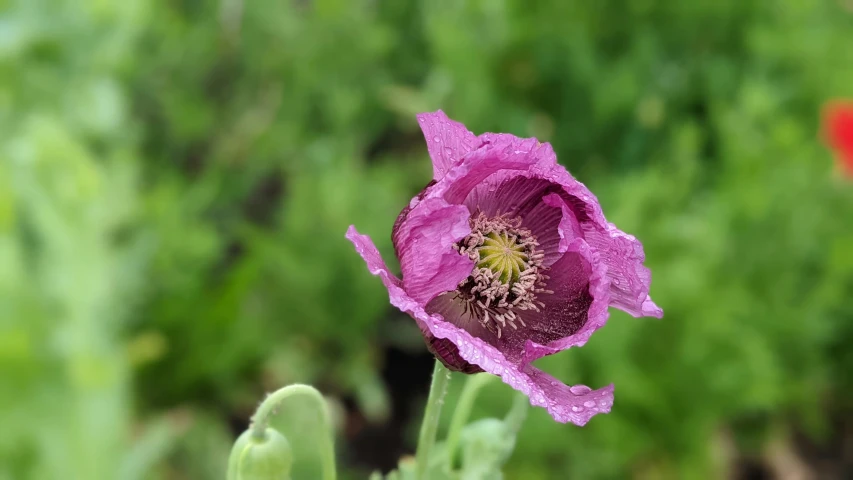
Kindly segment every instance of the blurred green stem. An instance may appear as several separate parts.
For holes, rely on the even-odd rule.
[[[251,426],[252,434],[256,439],[261,440],[265,438],[265,433],[271,418],[284,400],[290,397],[301,395],[306,396],[314,400],[320,413],[321,427],[325,432],[322,450],[323,474],[323,480],[336,480],[336,469],[334,449],[334,435],[326,402],[322,395],[312,386],[301,384],[294,384],[282,388],[267,396],[258,408],[251,420]]]
[[[513,399],[512,407],[504,419],[505,423],[514,436],[519,432],[527,416],[530,405],[529,398],[525,395],[517,392]]]
[[[434,445],[441,411],[450,377],[450,372],[440,361],[436,360],[430,390],[420,431],[416,454],[416,480],[426,480],[431,451]]]
[[[454,465],[455,452],[458,445],[462,430],[467,422],[474,404],[474,402],[480,389],[496,377],[492,375],[484,374],[476,374],[468,376],[453,414],[446,443],[446,449],[449,466],[452,469]]]

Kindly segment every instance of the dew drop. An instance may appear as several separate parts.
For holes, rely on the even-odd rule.
[[[601,407],[606,408],[610,406],[610,403],[606,401],[601,401],[600,404]]]
[[[575,405],[576,406],[572,406],[572,411],[576,412],[580,412],[583,411],[583,407]]]
[[[445,154],[449,157],[451,157],[453,152],[453,150],[449,147],[445,147],[444,150]]]
[[[578,395],[582,395],[587,393],[591,391],[589,387],[581,385],[578,385],[570,387],[570,392],[573,394]]]
[[[593,401],[586,401],[585,403],[584,401],[584,406],[586,406],[588,408],[594,408],[596,405],[597,404]]]
[[[440,143],[441,141],[441,140],[439,136],[435,136],[433,139],[435,142]]]

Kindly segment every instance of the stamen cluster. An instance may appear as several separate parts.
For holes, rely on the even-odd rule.
[[[554,292],[544,288],[548,276],[543,273],[546,269],[542,264],[544,256],[535,237],[530,230],[521,227],[521,219],[500,215],[491,218],[480,212],[470,218],[471,233],[454,246],[458,251],[475,262],[471,275],[459,284],[456,297],[464,301],[466,313],[475,317],[481,324],[501,337],[502,329],[508,325],[514,329],[518,328],[517,323],[526,326],[520,315],[521,311],[538,310],[545,305],[537,299],[537,294],[550,294]]]

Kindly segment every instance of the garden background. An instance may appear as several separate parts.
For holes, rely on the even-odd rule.
[[[414,114],[441,108],[475,132],[506,132],[552,142],[561,163],[597,194],[609,219],[643,241],[653,277],[651,295],[666,313],[662,320],[634,319],[617,311],[588,344],[538,362],[567,384],[616,385],[614,409],[582,428],[554,423],[543,409],[532,409],[505,470],[507,479],[850,478],[853,467],[853,180],[840,174],[820,137],[820,110],[827,100],[853,96],[853,4],[849,0],[543,1],[514,0],[400,1],[350,0],[0,0],[0,479],[223,479],[228,448],[265,392],[293,382],[312,383],[328,396],[335,414],[338,455],[344,478],[365,478],[372,469],[388,469],[413,449],[432,364],[414,323],[390,306],[381,282],[370,274],[343,234],[352,222],[373,238],[388,260],[394,257],[388,234],[399,210],[430,180],[431,166]],[[314,479],[318,466],[310,451],[319,433],[299,402],[284,408],[281,425],[296,449],[295,479]],[[474,416],[502,415],[510,405],[511,388],[493,381],[480,397]],[[447,404],[452,407],[463,380],[455,377]]]

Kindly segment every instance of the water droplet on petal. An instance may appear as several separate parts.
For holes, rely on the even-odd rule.
[[[584,406],[586,406],[588,408],[592,408],[596,406],[595,402],[593,401],[586,401],[585,403],[584,401]]]
[[[441,141],[441,140],[439,136],[435,136],[433,139],[435,142],[440,143]]]
[[[579,395],[583,395],[590,392],[591,390],[589,387],[581,385],[578,385],[570,387],[570,391],[572,394]]]
[[[451,157],[453,152],[453,150],[449,147],[445,147],[444,150],[445,154],[449,157]]]
[[[572,406],[572,411],[576,412],[580,412],[583,411],[583,407],[582,407],[575,405],[576,406]]]

